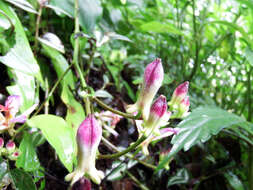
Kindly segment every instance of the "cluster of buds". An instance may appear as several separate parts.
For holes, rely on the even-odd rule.
[[[166,97],[162,95],[154,101],[153,105],[152,102],[155,96],[162,84],[164,76],[163,65],[162,67],[161,59],[157,58],[145,68],[144,77],[142,87],[140,94],[136,103],[127,107],[127,113],[135,113],[137,112],[142,114],[143,121],[136,121],[137,128],[140,136],[144,134],[147,138],[141,145],[144,154],[148,154],[148,145],[153,141],[175,134],[177,134],[179,129],[173,128],[165,128],[171,115],[171,112],[167,111],[167,104]],[[189,106],[189,97],[185,95],[187,95],[188,87],[189,83],[187,82],[180,86],[182,87],[177,88],[173,95],[172,102],[173,106],[177,105],[177,114],[180,116],[185,116],[186,112],[188,112]],[[172,109],[173,113],[174,115],[174,109]]]
[[[17,160],[17,159],[20,154],[17,148],[16,147],[15,143],[12,141],[11,140],[7,142],[7,143],[4,148],[4,142],[3,138],[0,137],[0,156],[5,156],[11,160]]]
[[[2,133],[6,131],[8,131],[11,136],[13,135],[15,131],[14,129],[15,123],[24,123],[27,119],[28,115],[34,110],[37,105],[33,105],[32,107],[27,110],[21,115],[16,116],[20,108],[21,104],[21,97],[17,95],[10,95],[5,102],[5,105],[0,105],[0,133]]]
[[[190,113],[188,112],[189,110],[190,104],[189,97],[187,94],[188,92],[189,82],[187,81],[181,84],[174,90],[171,101],[167,103],[170,107],[171,111],[173,111],[174,117],[177,118],[181,118],[186,116]]]
[[[100,183],[102,178],[104,178],[104,174],[103,172],[96,169],[95,164],[97,150],[102,137],[102,129],[101,127],[95,118],[94,115],[90,114],[92,115],[88,115],[86,119],[82,122],[78,129],[76,137],[77,144],[78,150],[78,154],[77,158],[78,164],[74,171],[66,176],[65,179],[67,181],[71,181],[71,185],[72,185],[83,177],[84,175],[90,178],[94,183],[98,184]]]

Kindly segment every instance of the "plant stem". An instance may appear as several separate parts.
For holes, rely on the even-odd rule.
[[[35,52],[37,50],[38,42],[39,33],[40,23],[42,13],[43,5],[39,3],[39,9],[37,18],[36,23],[36,24],[35,39],[34,44]]]
[[[147,167],[152,169],[152,170],[156,169],[156,166],[153,165],[145,162],[145,161],[140,160],[136,158],[135,157],[134,155],[126,154],[125,156],[131,159],[133,159]],[[102,136],[102,141],[109,147],[116,152],[120,152],[116,146],[115,146],[111,143],[105,138]]]
[[[57,87],[61,81],[65,76],[71,68],[73,65],[73,64],[72,62],[69,66],[61,76],[59,79],[58,77],[58,79],[49,93],[47,97],[43,102],[38,109],[33,115],[34,116],[38,114],[41,110],[45,104],[46,104],[53,94]]]
[[[126,118],[137,120],[139,119],[140,121],[140,116],[138,113],[136,116],[126,113],[116,110],[105,104],[100,100],[98,98],[94,97],[93,96],[93,100],[100,106],[105,109],[110,111],[114,113],[122,116]]]
[[[74,49],[73,62],[76,69],[80,78],[82,88],[84,89],[88,86],[87,85],[83,76],[83,74],[79,65],[79,40],[78,36],[75,40]],[[78,34],[80,32],[79,21],[79,0],[75,0],[75,30],[75,34]],[[87,115],[91,113],[90,105],[90,101],[88,97],[86,97],[85,99],[84,97],[85,107],[86,113]]]
[[[148,188],[143,184],[134,176],[127,170],[125,171],[128,176],[143,190],[149,190],[149,188]]]

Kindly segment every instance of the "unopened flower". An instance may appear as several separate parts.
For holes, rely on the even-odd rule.
[[[3,148],[4,144],[4,139],[0,137],[0,148]]]
[[[190,113],[188,112],[189,110],[190,105],[189,96],[186,96],[181,102],[179,106],[179,110],[178,113],[179,117],[184,117],[188,115]]]
[[[7,152],[10,153],[14,152],[14,151],[16,147],[14,142],[10,140],[9,142],[8,140],[8,143],[6,145]]]
[[[169,103],[170,106],[178,106],[181,102],[187,95],[188,92],[189,82],[187,81],[181,84],[174,90],[171,101]]]
[[[97,184],[99,184],[104,176],[104,174],[102,171],[98,171],[95,167],[96,154],[98,147],[99,144],[102,137],[102,129],[101,127],[95,118],[94,115],[89,115],[81,124],[78,129],[76,138],[78,147],[78,155],[77,157],[78,163],[77,167],[74,172],[73,172],[69,174],[64,178],[68,181],[72,181],[71,183],[72,185],[86,174],[91,180]]]
[[[84,177],[83,177],[73,185],[71,190],[91,190],[91,184],[90,180]]]
[[[17,160],[20,154],[18,151],[16,151],[14,152],[7,157],[11,160]]]
[[[166,97],[162,95],[161,96],[157,98],[151,107],[150,112],[150,114],[148,120],[143,122],[144,123],[137,122],[138,126],[137,127],[139,131],[139,132],[143,132],[148,138],[141,144],[142,150],[145,155],[149,154],[148,150],[148,146],[152,141],[161,139],[174,134],[177,134],[178,130],[173,128],[166,128],[162,129],[162,127],[168,124],[168,121],[170,117],[171,113],[167,111],[167,104]]]
[[[20,96],[16,95],[10,95],[5,102],[5,105],[0,105],[0,133],[6,131],[7,129],[12,136],[14,132],[13,126],[14,128],[15,123],[24,123],[27,119],[28,115],[35,109],[37,105],[36,104],[31,107],[22,114],[17,116],[16,115],[18,112],[21,105],[21,100]]]
[[[153,99],[155,96],[160,87],[161,87],[164,76],[164,73],[161,61],[162,60],[158,58],[145,67],[144,77],[142,87],[140,94],[136,103],[127,107],[127,112],[132,113],[136,112],[141,112],[142,114],[143,119],[146,120],[148,119],[150,109]]]
[[[170,153],[171,149],[166,149],[168,150],[164,150],[160,152],[159,158],[159,162],[162,162],[165,157]],[[164,166],[165,169],[168,170],[170,169],[169,165],[173,158],[172,156],[172,158],[168,160],[166,164]]]

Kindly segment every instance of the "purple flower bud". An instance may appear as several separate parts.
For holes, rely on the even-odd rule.
[[[186,96],[181,102],[179,106],[179,117],[183,117],[187,116],[189,109],[190,105],[189,96]]]
[[[6,148],[9,153],[12,153],[15,149],[15,143],[12,141],[10,139],[6,145]]]
[[[10,160],[17,160],[18,156],[19,158],[20,153],[17,151],[14,152],[10,155],[8,156]]]
[[[158,126],[163,120],[164,122],[164,116],[168,116],[167,108],[167,104],[166,97],[162,95],[160,95],[155,101],[151,107],[150,112],[150,114],[146,124],[149,127],[153,127]]]
[[[160,87],[161,87],[164,76],[163,65],[162,67],[161,59],[157,58],[145,68],[143,84],[142,83],[142,88],[140,94],[136,103],[127,107],[127,112],[132,113],[137,112],[135,111],[140,111],[142,112],[142,116],[144,120],[147,120],[149,115],[150,107],[155,96]]]
[[[71,184],[73,184],[81,178],[85,173],[90,177],[92,181],[98,184],[102,181],[101,180],[104,176],[103,172],[102,171],[98,171],[95,167],[96,154],[98,147],[99,144],[102,137],[102,129],[101,127],[95,118],[94,115],[88,115],[88,116],[81,124],[78,129],[76,138],[78,147],[78,154],[77,158],[78,162],[78,165],[74,172],[73,172],[69,174],[64,178],[68,181],[72,180]]]
[[[91,190],[91,184],[90,180],[84,177],[83,177],[73,185],[71,190]]]
[[[183,83],[178,86],[173,93],[172,98],[169,104],[169,105],[180,104],[180,103],[186,96],[188,92],[189,82],[187,81]]]
[[[0,148],[3,148],[4,144],[4,139],[0,137]]]

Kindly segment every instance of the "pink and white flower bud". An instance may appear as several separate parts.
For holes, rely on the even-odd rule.
[[[161,61],[162,60],[158,58],[145,67],[144,77],[142,87],[140,94],[136,103],[127,107],[127,112],[131,113],[138,112],[142,112],[142,116],[144,120],[147,120],[149,115],[150,107],[155,96],[162,84],[164,76],[164,72],[163,67]]]
[[[84,177],[83,177],[72,186],[71,190],[91,190],[91,184],[90,180]]]
[[[189,109],[190,105],[189,96],[186,96],[181,102],[179,106],[179,117],[183,117],[187,116]]]
[[[189,86],[189,82],[187,81],[181,84],[174,90],[171,101],[170,100],[169,105],[174,106],[176,105],[177,107],[181,102],[187,95]]]
[[[77,142],[78,150],[78,155],[77,159],[78,161],[78,165],[74,172],[70,173],[71,174],[67,175],[65,179],[68,181],[72,180],[71,184],[73,184],[86,174],[88,175],[91,180],[97,184],[99,184],[104,176],[104,175],[102,171],[98,171],[95,167],[96,153],[98,149],[98,146],[101,140],[102,136],[102,129],[101,127],[95,118],[94,115],[89,115],[81,124],[78,129],[76,138]]]
[[[10,155],[7,157],[11,160],[17,160],[18,156],[19,158],[20,153],[17,151],[14,152]]]
[[[163,123],[168,121],[171,114],[170,112],[167,112],[167,101],[165,96],[161,95],[155,100],[155,101],[151,107],[150,112],[149,118],[145,124],[146,127],[151,128],[158,128],[155,126],[160,126],[162,122]]]
[[[3,148],[4,144],[4,139],[0,137],[0,148]]]
[[[6,143],[6,148],[8,152],[9,153],[10,153],[14,152],[15,148],[16,147],[14,142],[10,140],[11,141],[8,141],[7,145]]]

